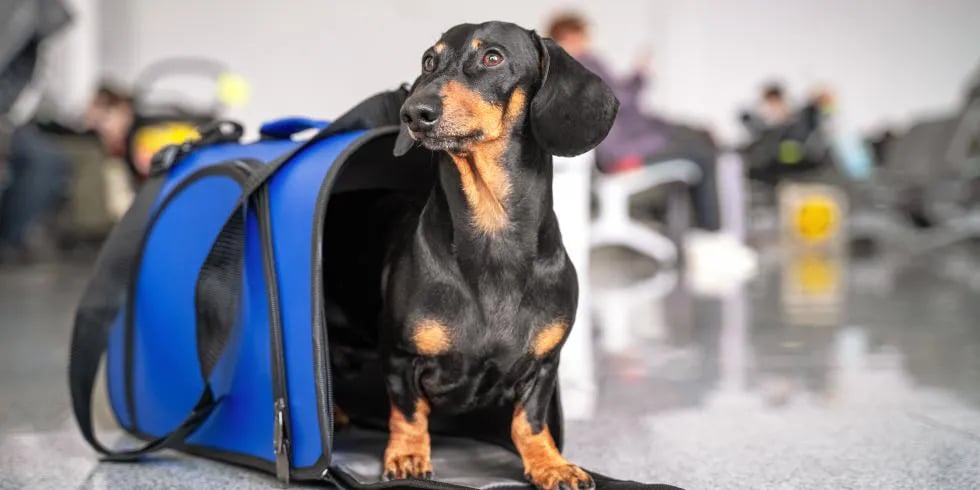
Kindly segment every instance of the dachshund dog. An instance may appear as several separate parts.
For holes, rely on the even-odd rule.
[[[514,405],[511,438],[522,459],[527,478],[540,489],[591,488],[595,485],[588,474],[562,457],[546,424],[546,413],[555,390],[559,352],[573,324],[577,305],[577,276],[566,252],[552,204],[552,155],[574,156],[594,148],[608,133],[620,105],[608,86],[552,41],[511,23],[460,24],[446,32],[422,57],[422,71],[401,108],[401,130],[394,148],[398,157],[417,144],[438,153],[437,177],[428,197],[407,226],[410,230],[388,255],[384,270],[382,322],[380,334],[382,364],[390,403],[389,439],[384,456],[384,479],[431,478],[429,419],[430,412],[460,413],[503,400]]]

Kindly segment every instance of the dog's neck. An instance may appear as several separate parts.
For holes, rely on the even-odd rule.
[[[471,151],[456,154],[442,153],[437,183],[428,205],[430,211],[424,215],[420,225],[434,231],[440,231],[451,245],[461,267],[479,272],[486,267],[527,269],[527,263],[546,251],[540,250],[541,234],[557,231],[552,205],[552,156],[526,134],[526,125],[518,124],[505,137],[473,146]]]

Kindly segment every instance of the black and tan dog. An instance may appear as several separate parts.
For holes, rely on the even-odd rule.
[[[405,154],[415,143],[439,152],[438,177],[428,198],[410,224],[411,233],[387,256],[381,347],[390,402],[390,437],[384,457],[385,479],[428,478],[432,473],[428,417],[431,411],[463,412],[502,400],[513,400],[512,439],[522,458],[528,478],[539,488],[592,488],[590,476],[560,456],[544,419],[556,384],[559,351],[573,323],[577,304],[577,275],[565,251],[552,204],[552,155],[575,155],[590,150],[606,136],[619,106],[609,87],[550,40],[510,23],[490,22],[455,26],[422,55],[422,70],[401,110],[403,128],[396,144],[395,154]]]

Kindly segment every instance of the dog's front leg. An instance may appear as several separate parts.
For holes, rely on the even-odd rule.
[[[513,441],[523,460],[525,475],[537,488],[547,490],[570,489],[594,489],[594,483],[589,475],[577,466],[568,462],[559,452],[546,423],[548,410],[555,389],[557,377],[557,356],[552,360],[546,361],[539,374],[516,405],[511,428]]]
[[[412,382],[414,372],[409,362],[402,366],[394,366],[387,378],[387,382],[391,408],[389,422],[389,440],[385,451],[383,476],[384,480],[405,479],[429,479],[432,475],[430,440],[428,428],[429,404],[419,393]]]

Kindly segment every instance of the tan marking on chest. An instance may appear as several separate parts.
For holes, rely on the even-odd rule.
[[[473,223],[476,228],[486,234],[493,234],[505,228],[509,222],[504,202],[510,193],[510,180],[502,160],[509,141],[509,135],[514,124],[524,110],[525,96],[521,89],[514,90],[505,108],[486,101],[476,93],[455,81],[449,81],[442,92],[445,108],[445,122],[451,131],[457,134],[467,134],[479,131],[482,135],[481,141],[474,143],[464,154],[450,154],[451,158],[459,172],[463,191],[470,209]]]
[[[418,352],[423,355],[433,356],[445,353],[451,347],[451,340],[448,328],[440,322],[432,319],[426,319],[417,323],[412,334],[412,340]]]
[[[532,348],[535,356],[542,357],[553,351],[564,339],[567,332],[567,325],[561,321],[557,321],[547,325],[537,332],[532,342]]]

